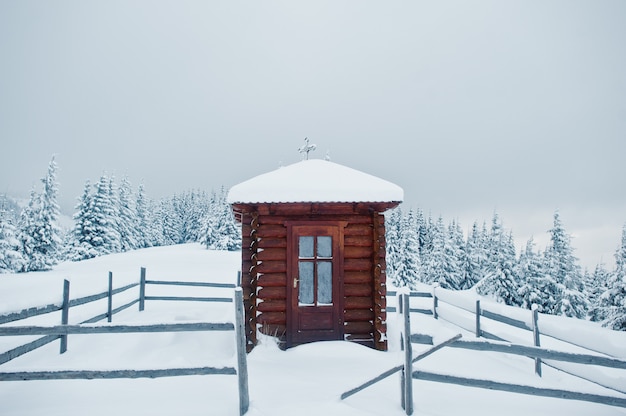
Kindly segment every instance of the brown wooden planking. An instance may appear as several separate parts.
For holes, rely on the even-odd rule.
[[[271,324],[286,325],[286,312],[265,312],[257,315],[257,322],[262,325],[265,324]]]
[[[351,309],[369,309],[373,308],[373,302],[372,297],[346,297],[344,300],[344,307],[346,310]]]
[[[260,224],[257,233],[260,238],[286,238],[287,232],[286,226],[278,225],[268,225]]]
[[[349,309],[344,312],[344,322],[361,321],[367,321],[369,322],[374,320],[374,312],[370,309]]]
[[[344,284],[361,284],[365,283],[370,285],[373,283],[373,279],[372,275],[370,271],[345,271],[344,274]]]
[[[365,236],[371,239],[373,230],[371,224],[349,224],[344,230],[344,234],[346,237],[351,236]]]
[[[373,288],[371,284],[344,284],[344,296],[349,297],[364,297],[371,296],[373,292]]]
[[[286,273],[268,273],[259,276],[257,280],[258,286],[263,287],[286,287],[287,277]]]
[[[257,267],[257,273],[265,274],[268,273],[286,273],[286,261],[262,261]]]
[[[369,333],[373,334],[374,326],[372,322],[346,322],[344,325],[344,333],[347,334],[365,333]]]
[[[352,334],[346,334],[345,339],[349,341],[354,341],[359,342],[366,341],[373,342],[373,338],[372,333],[363,333],[361,334],[356,333]]]
[[[286,303],[284,299],[271,299],[260,302],[257,306],[257,310],[261,312],[286,312]]]
[[[265,249],[270,248],[286,248],[287,246],[287,242],[286,238],[261,238],[258,242],[258,247],[261,248]]]
[[[352,235],[348,236],[344,236],[344,246],[349,247],[347,246],[366,247],[372,247],[372,240],[366,236]]]
[[[373,265],[371,259],[344,259],[344,271],[368,271],[372,269]]]
[[[372,257],[373,253],[371,245],[369,246],[344,246],[344,259],[358,259],[362,258],[365,259],[369,259]]]
[[[286,287],[264,287],[259,290],[257,296],[260,299],[286,299]]]
[[[286,262],[287,256],[287,250],[284,248],[267,248],[263,249],[259,249],[258,252],[257,259],[260,261],[278,260]]]

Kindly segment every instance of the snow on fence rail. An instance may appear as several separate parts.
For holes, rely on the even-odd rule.
[[[63,303],[31,308],[15,313],[0,315],[0,324],[13,322],[57,311],[62,311],[61,325],[51,326],[18,326],[0,327],[0,336],[45,335],[44,337],[10,350],[0,355],[0,365],[58,339],[61,341],[60,353],[66,352],[68,335],[77,334],[177,332],[200,331],[234,331],[236,337],[237,367],[207,367],[140,370],[115,370],[103,371],[85,370],[18,372],[0,372],[0,381],[35,380],[80,379],[147,378],[200,375],[238,375],[239,406],[241,415],[247,412],[249,405],[247,362],[245,345],[243,297],[241,288],[233,284],[173,281],[146,280],[146,268],[141,268],[140,282],[113,289],[113,276],[109,271],[109,291],[72,300],[69,299],[70,281],[64,280]],[[235,323],[229,322],[218,323],[206,322],[142,325],[115,325],[99,326],[87,325],[106,319],[111,323],[113,315],[139,302],[139,311],[144,311],[146,300],[218,302],[233,302],[233,297],[203,297],[145,296],[146,288],[148,284],[157,285],[192,286],[234,289],[234,301],[236,310]],[[100,300],[108,297],[106,313],[101,314],[75,325],[68,325],[69,308]],[[113,296],[138,286],[140,288],[139,297],[117,308],[112,308]]]

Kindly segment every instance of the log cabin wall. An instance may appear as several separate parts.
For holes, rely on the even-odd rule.
[[[261,332],[278,338],[284,342],[286,338],[287,324],[287,273],[287,222],[306,221],[343,222],[343,265],[342,269],[343,301],[343,338],[382,350],[387,350],[386,331],[386,317],[385,232],[383,211],[389,207],[367,204],[285,204],[237,205],[233,207],[242,223],[242,283],[247,324],[246,332],[249,351],[256,343],[257,326]]]

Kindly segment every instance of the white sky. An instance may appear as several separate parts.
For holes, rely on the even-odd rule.
[[[318,148],[311,157],[323,158],[328,150],[333,161],[399,184],[405,191],[405,208],[419,207],[448,221],[457,218],[466,230],[476,220],[489,222],[495,209],[520,243],[534,235],[539,248],[544,248],[554,209],[558,209],[582,264],[591,268],[602,259],[611,267],[626,215],[626,67],[626,1],[551,0],[391,2],[357,1],[256,2],[150,1],[0,1],[0,193],[25,196],[44,174],[52,153],[57,155],[62,209],[70,214],[87,178],[95,181],[103,172],[129,176],[135,186],[142,180],[150,197],[162,197],[193,188],[209,189],[232,185],[300,159],[296,151],[307,135]]]

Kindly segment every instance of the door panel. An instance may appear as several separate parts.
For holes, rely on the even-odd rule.
[[[288,326],[290,330],[288,336],[288,346],[311,341],[342,339],[341,313],[343,300],[340,282],[341,234],[339,225],[294,225],[290,227],[289,260],[290,265],[288,278],[290,282],[289,299],[290,310],[288,316]]]

